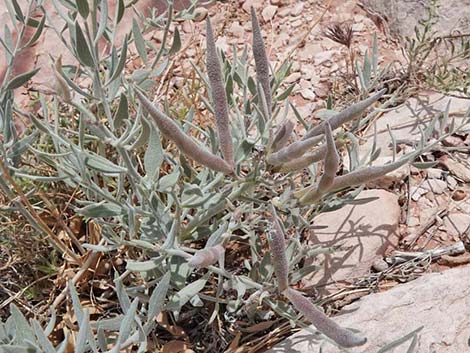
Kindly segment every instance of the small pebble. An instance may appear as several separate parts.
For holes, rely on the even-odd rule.
[[[389,264],[383,259],[379,259],[373,262],[372,267],[375,271],[380,272],[386,271],[389,267]]]

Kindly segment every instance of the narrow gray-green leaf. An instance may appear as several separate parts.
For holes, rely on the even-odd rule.
[[[149,300],[147,322],[151,322],[160,312],[163,306],[167,293],[169,289],[171,276],[171,272],[167,272],[161,279],[159,283],[153,292]]]
[[[144,164],[145,170],[147,175],[153,179],[154,179],[157,174],[164,159],[163,149],[161,144],[159,132],[157,130],[154,126],[152,126],[147,149],[144,156]]]
[[[146,64],[147,66],[147,53],[145,41],[142,34],[141,30],[137,22],[134,17],[133,21],[132,30],[134,39],[134,43],[136,47],[138,53],[142,60],[145,66]]]
[[[178,28],[175,27],[174,37],[173,38],[173,42],[169,52],[169,54],[173,54],[177,52],[181,49],[181,41],[180,34]]]
[[[93,67],[94,65],[94,60],[87,42],[82,30],[78,22],[75,22],[74,26],[75,28],[75,33],[76,47],[75,49],[80,62],[86,66]]]
[[[108,82],[108,84],[113,81],[120,76],[125,66],[126,61],[127,57],[127,53],[128,39],[127,34],[123,40],[122,48],[121,49],[119,61],[117,66],[111,77]]]
[[[83,18],[85,19],[87,18],[89,13],[89,9],[88,0],[76,0],[76,4],[78,11]]]
[[[41,68],[38,68],[26,73],[18,75],[11,79],[6,86],[6,89],[15,89],[20,87],[23,85],[33,77],[40,69]]]
[[[128,119],[129,115],[128,101],[126,95],[123,93],[121,93],[118,108],[114,116],[114,126],[117,128],[121,127],[124,120]]]
[[[98,29],[96,35],[94,39],[94,44],[96,45],[106,29],[108,17],[108,0],[101,0],[100,5],[100,17]]]
[[[78,210],[77,212],[83,216],[89,218],[108,217],[117,216],[123,214],[124,210],[119,205],[102,202],[104,203],[92,204]]]

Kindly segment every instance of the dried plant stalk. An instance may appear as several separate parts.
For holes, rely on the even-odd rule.
[[[207,63],[207,70],[210,84],[216,122],[221,151],[224,158],[227,163],[232,166],[234,165],[233,147],[227,103],[227,98],[220,64],[216,49],[215,42],[211,25],[209,18],[205,20],[207,24],[206,29]]]
[[[350,106],[332,117],[327,121],[331,124],[331,129],[334,130],[349,121],[354,119],[360,114],[368,107],[374,103],[379,100],[386,91],[386,89],[381,90],[372,96],[364,100]],[[323,133],[323,128],[321,123],[309,131],[303,138],[305,140],[312,137],[320,135]]]
[[[143,106],[154,120],[163,135],[172,140],[180,150],[185,155],[199,163],[213,170],[222,172],[226,174],[233,174],[233,169],[229,164],[221,158],[212,154],[196,143],[190,136],[186,135],[178,125],[174,121],[161,111],[155,107],[152,103],[144,94],[137,90],[135,90],[137,96]]]
[[[310,301],[299,292],[289,287],[284,293],[284,294],[299,312],[301,312],[307,320],[313,324],[320,332],[334,341],[339,345],[346,348],[354,347],[363,345],[367,342],[367,338],[360,335],[356,334],[349,330],[341,327],[313,305]]]
[[[67,83],[63,77],[62,76],[62,56],[59,56],[56,60],[56,61],[53,67],[53,73],[55,81],[55,89],[58,95],[62,98],[64,102],[70,102],[72,99],[72,97],[70,89]]]
[[[274,267],[274,271],[278,282],[279,291],[282,292],[287,289],[288,285],[288,262],[286,254],[285,243],[285,237],[275,209],[272,205],[272,214],[273,228],[268,239],[271,252],[271,257],[272,263]]]
[[[212,247],[205,248],[197,251],[191,258],[188,263],[189,266],[198,268],[207,267],[216,263],[221,257],[225,250],[224,246],[220,244]]]
[[[316,188],[306,193],[300,200],[300,204],[306,204],[317,201],[324,195],[333,187],[336,174],[340,164],[340,160],[332,133],[331,128],[327,121],[325,125],[324,131],[326,138],[326,143],[327,149],[324,161],[324,172]]]
[[[315,136],[305,140],[295,142],[286,147],[285,147],[274,153],[269,154],[265,160],[270,164],[276,166],[292,161],[298,158],[303,156],[305,152],[322,141],[323,136]]]
[[[252,29],[253,33],[253,54],[255,61],[255,67],[258,81],[259,81],[263,90],[264,95],[268,111],[267,116],[269,119],[271,116],[272,102],[271,95],[271,91],[269,75],[269,64],[267,56],[263,38],[262,37],[261,30],[257,16],[253,6],[251,8]]]
[[[271,146],[271,150],[272,152],[276,152],[282,148],[286,145],[293,131],[295,124],[289,119],[280,126],[276,133],[272,143]]]
[[[408,163],[410,159],[406,157],[406,159],[401,160],[380,166],[374,166],[360,169],[347,174],[346,175],[338,176],[334,179],[333,185],[331,186],[330,191],[336,191],[348,187],[363,184],[383,176],[399,168]],[[294,194],[295,197],[299,198],[300,204],[303,205],[310,203],[305,200],[305,196],[318,186],[314,185],[299,191]]]

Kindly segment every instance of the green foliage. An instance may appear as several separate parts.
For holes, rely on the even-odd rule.
[[[191,107],[183,119],[173,119],[167,96],[158,96],[156,105],[149,99],[158,81],[181,46],[178,29],[174,31],[172,45],[168,44],[170,24],[174,15],[171,3],[166,14],[145,19],[141,14],[142,26],[135,19],[120,48],[113,36],[127,9],[120,1],[114,16],[108,13],[107,1],[95,2],[53,0],[70,38],[65,38],[61,29],[53,28],[58,38],[77,60],[65,67],[55,58],[56,96],[39,95],[40,113],[25,113],[15,104],[13,90],[31,78],[36,71],[10,78],[12,67],[22,47],[21,34],[14,45],[8,34],[2,41],[9,56],[7,77],[0,88],[1,169],[0,187],[11,200],[15,198],[14,180],[30,179],[33,183],[25,194],[33,193],[42,184],[80,189],[72,206],[76,213],[101,225],[104,244],[87,244],[86,249],[110,253],[123,246],[138,255],[127,260],[126,274],[133,273],[147,285],[127,289],[116,278],[116,289],[123,315],[91,322],[72,285],[69,290],[79,325],[77,352],[106,351],[111,343],[113,353],[136,344],[140,353],[146,350],[146,336],[156,328],[155,316],[162,310],[176,317],[209,302],[215,303],[209,321],[239,319],[255,322],[276,315],[284,316],[295,324],[300,321],[286,298],[325,334],[340,344],[353,345],[364,344],[364,339],[355,337],[352,343],[341,338],[345,332],[289,287],[317,268],[303,264],[303,259],[329,250],[303,243],[301,234],[312,227],[312,220],[318,213],[336,209],[353,199],[364,182],[377,178],[411,161],[460,128],[453,125],[434,142],[429,144],[431,127],[422,132],[421,142],[416,151],[384,166],[368,166],[380,152],[372,151],[370,161],[355,161],[354,134],[359,130],[363,112],[385,95],[385,89],[339,112],[333,111],[326,122],[310,127],[287,99],[292,88],[283,89],[280,84],[290,69],[287,63],[269,78],[269,68],[258,22],[253,9],[255,76],[251,72],[248,50],[234,54],[231,61],[217,51],[212,36],[208,34],[208,77],[196,66],[197,86],[205,86],[207,93],[201,101],[217,121],[217,133],[211,128],[203,129],[193,122],[194,112],[200,107]],[[47,338],[52,323],[44,331],[36,321],[27,322],[12,306],[12,318],[0,327],[0,332],[8,331],[0,347],[6,351],[61,351],[63,344],[53,348]],[[363,92],[370,93],[380,75],[376,64],[377,50],[375,41],[374,56],[358,68]],[[288,145],[294,125],[286,121],[289,108],[308,129],[304,137]],[[48,234],[27,202],[15,202],[16,210],[24,214],[39,232]],[[132,42],[146,67],[129,73],[125,68]],[[352,166],[347,173],[338,175],[340,162],[337,149],[347,144]],[[31,125],[26,133],[18,136],[14,124],[14,113],[28,117]],[[144,39],[148,30],[160,30],[164,33],[160,49]],[[230,253],[231,243],[244,243],[248,249],[240,260]],[[27,158],[47,167],[52,173],[44,176],[24,162]],[[48,16],[40,2],[30,1],[29,10],[33,8]],[[187,19],[195,14],[193,6],[176,16]],[[274,228],[274,236],[270,253],[266,233]],[[107,54],[99,50],[97,44],[101,39],[110,49]],[[17,14],[21,23],[28,23],[29,12]],[[283,229],[290,229],[291,236],[285,245]],[[278,298],[276,282],[286,296]],[[149,299],[147,304],[139,303],[140,296]],[[344,126],[352,121],[359,122],[348,129]],[[150,296],[148,288],[158,283]],[[445,117],[440,126],[449,125]]]

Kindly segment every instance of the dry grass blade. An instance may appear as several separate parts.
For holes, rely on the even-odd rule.
[[[284,293],[284,294],[299,312],[303,314],[307,320],[313,324],[318,330],[341,346],[346,348],[359,346],[363,345],[367,342],[367,338],[356,334],[351,331],[341,327],[313,305],[312,303],[299,292],[289,287]]]
[[[366,99],[354,104],[333,116],[329,120],[330,125],[332,130],[336,129],[347,122],[355,118],[360,114],[368,107],[380,99],[386,91],[386,88],[381,90],[372,96]],[[303,138],[303,140],[316,136],[323,134],[323,127],[321,123],[309,131]]]
[[[186,135],[176,123],[153,105],[147,97],[139,91],[135,90],[137,96],[145,109],[151,115],[161,132],[175,143],[182,153],[199,163],[213,170],[222,172],[226,174],[233,174],[233,169],[229,164],[221,158],[210,153],[193,141],[193,140],[190,136]]]
[[[347,24],[343,25],[339,23],[335,23],[329,26],[325,32],[325,36],[330,39],[349,48],[351,47],[352,43],[353,35],[353,31],[351,26]]]
[[[211,93],[213,101],[217,128],[222,154],[225,160],[229,165],[233,166],[234,162],[232,136],[231,136],[226,93],[220,63],[217,55],[217,51],[211,25],[209,18],[206,18],[206,35],[207,57],[207,70],[211,89]]]
[[[271,90],[269,76],[269,64],[264,43],[261,32],[261,30],[257,16],[255,11],[253,7],[251,7],[251,13],[253,36],[253,55],[254,55],[257,78],[260,83],[263,90],[266,103],[268,109],[267,116],[269,119],[271,116],[271,100]]]

